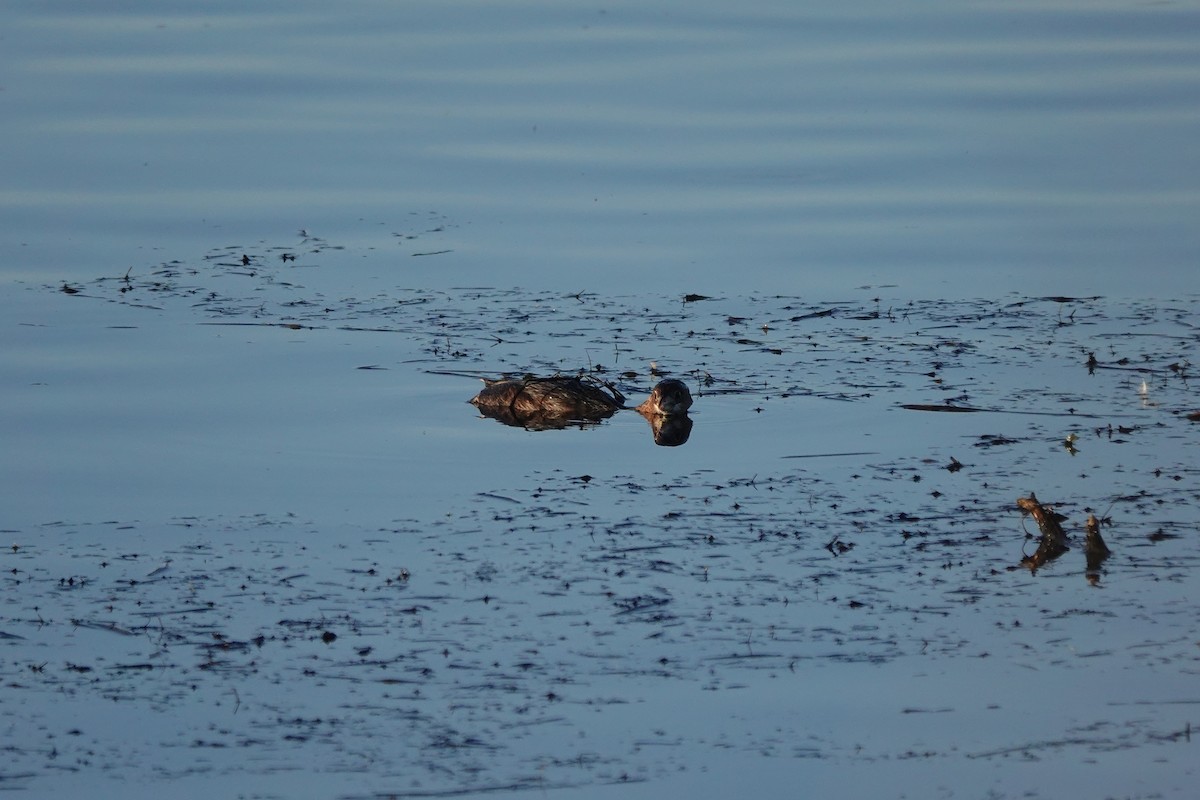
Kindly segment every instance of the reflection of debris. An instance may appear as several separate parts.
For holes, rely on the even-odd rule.
[[[975,413],[987,410],[968,406],[958,406],[947,403],[942,405],[930,404],[902,404],[900,407],[907,410],[911,410],[933,412]]]
[[[985,434],[979,437],[979,441],[975,443],[976,447],[988,447],[1017,444],[1020,440],[999,435]]]
[[[1048,506],[1041,504],[1032,492],[1028,498],[1019,498],[1016,503],[1022,511],[1032,515],[1039,528],[1041,535],[1037,549],[1033,555],[1023,557],[1020,563],[1032,572],[1059,557],[1069,549],[1068,538],[1061,525],[1066,518]],[[1101,520],[1092,513],[1087,517],[1084,549],[1086,560],[1085,578],[1093,585],[1099,585],[1101,567],[1111,553],[1100,533]]]
[[[832,317],[837,309],[831,308],[823,310],[799,315],[790,318],[789,321],[794,322],[826,317]]]
[[[835,556],[838,556],[847,552],[854,548],[854,543],[844,543],[837,536],[825,545],[825,548]]]
[[[1022,511],[1032,515],[1040,530],[1041,536],[1037,549],[1033,555],[1024,557],[1020,563],[1034,572],[1045,564],[1059,557],[1068,550],[1067,537],[1061,526],[1061,521],[1066,518],[1039,502],[1032,491],[1028,498],[1018,498],[1017,505]]]
[[[635,615],[638,620],[644,622],[661,622],[671,619],[672,615],[664,609],[671,602],[671,598],[640,595],[631,597],[617,599],[612,602],[617,608],[616,616],[629,615]]]
[[[1093,514],[1089,514],[1086,524],[1086,532],[1084,548],[1086,560],[1086,576],[1089,582],[1094,585],[1099,585],[1100,572],[1103,562],[1110,556],[1111,552],[1102,538],[1100,531],[1100,520]]]
[[[1143,408],[1152,408],[1157,406],[1157,403],[1150,398],[1150,388],[1148,383],[1144,378],[1139,387],[1138,392]]]

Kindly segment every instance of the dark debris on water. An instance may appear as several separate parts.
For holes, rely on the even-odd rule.
[[[927,424],[928,445],[907,455],[857,450],[805,452],[748,474],[526,471],[525,490],[474,487],[452,513],[375,530],[328,531],[293,519],[273,523],[279,537],[240,537],[237,530],[262,530],[262,520],[188,519],[189,548],[145,538],[134,557],[124,541],[139,525],[56,525],[10,532],[5,599],[0,607],[0,674],[15,729],[53,731],[44,741],[6,739],[5,789],[98,757],[125,774],[188,775],[193,750],[203,748],[212,768],[234,775],[320,763],[325,771],[404,773],[434,796],[498,787],[577,786],[666,774],[697,760],[672,751],[711,745],[700,732],[680,728],[665,738],[681,744],[649,754],[591,728],[590,720],[630,704],[651,703],[662,684],[731,692],[764,676],[796,692],[805,670],[852,664],[971,670],[983,654],[1020,651],[1032,665],[1052,666],[1063,627],[1119,609],[1151,616],[1146,587],[1194,586],[1200,562],[1195,468],[1176,448],[1195,445],[1197,413],[1188,360],[1200,340],[1195,304],[1066,297],[830,303],[797,297],[611,296],[493,289],[392,289],[354,298],[306,290],[303,276],[340,248],[304,232],[298,244],[223,247],[191,263],[171,261],[84,283],[52,285],[66,303],[102,301],[190,313],[205,323],[271,326],[313,335],[329,329],[402,337],[442,370],[481,375],[594,371],[634,394],[668,373],[690,382],[698,398],[742,398],[761,411],[775,402],[829,401],[891,410],[891,425]],[[1112,625],[1103,644],[1107,657],[1132,670],[1152,653],[1158,663],[1195,663],[1196,601],[1182,599],[1153,611],[1156,635]],[[117,738],[75,734],[67,707],[81,697],[189,722]],[[1130,450],[1133,440],[1155,463],[1123,461],[1100,476],[1065,478],[1083,446]],[[804,753],[855,760],[857,745],[831,737],[810,739]],[[1028,496],[1061,530],[1030,532],[1015,502]],[[1043,592],[1068,593],[1090,614],[1043,615]],[[1065,734],[1054,747],[1091,753],[1114,742],[1103,734],[1076,740]],[[745,739],[769,750],[796,730]],[[585,361],[584,353],[612,353],[607,367]],[[978,748],[970,759],[1025,751]],[[1027,538],[1045,546],[1040,555],[1023,552]],[[436,234],[442,222],[396,240]],[[970,444],[970,464],[950,455]],[[423,245],[413,255],[449,254]],[[968,418],[987,428],[958,428]]]

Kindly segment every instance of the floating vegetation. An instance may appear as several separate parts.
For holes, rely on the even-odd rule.
[[[658,462],[632,452],[618,471],[593,468],[585,445],[597,437],[527,417],[511,432],[476,418],[465,378],[456,434],[509,433],[495,467],[519,481],[463,487],[457,504],[370,526],[328,527],[302,519],[259,516],[56,523],[8,533],[0,653],[8,729],[0,789],[41,788],[68,772],[126,781],[207,777],[223,788],[302,769],[333,777],[331,796],[431,796],[635,783],[696,770],[717,752],[857,767],[936,759],[938,775],[982,762],[1061,756],[1089,767],[1119,751],[1153,748],[1155,759],[1187,759],[1196,698],[1187,687],[1196,664],[1200,546],[1191,359],[1200,340],[1194,301],[1121,301],[1090,297],[826,301],[776,295],[627,297],[498,289],[387,289],[361,298],[308,288],[336,247],[308,235],[286,246],[221,248],[194,264],[175,261],[94,281],[47,286],[65,304],[101,300],[147,312],[189,314],[201,324],[397,337],[397,361],[359,361],[354,369],[510,377],[505,389],[563,389],[525,375],[559,376],[603,395],[594,414],[566,414],[576,424],[613,426],[615,410],[665,379],[688,383],[699,430],[720,430],[732,408],[789,448],[751,469],[689,463],[691,445]],[[797,405],[820,420],[823,409],[857,412],[872,441],[814,447],[791,431]],[[522,445],[579,436],[570,469],[540,464]],[[1086,678],[1122,675],[1125,695],[1101,705]],[[1029,709],[1032,681],[1057,710]]]
[[[485,288],[449,290],[397,289],[359,297],[306,286],[323,284],[321,264],[344,249],[306,233],[299,245],[232,246],[213,251],[192,264],[177,260],[84,283],[50,286],[79,302],[92,298],[160,311],[172,304],[207,324],[273,326],[294,330],[338,330],[398,336],[423,353],[427,362],[484,376],[587,373],[625,393],[649,391],[648,380],[671,375],[692,382],[702,395],[751,394],[765,399],[810,398],[862,401],[886,396],[895,407],[918,411],[1063,416],[1112,422],[1128,417],[1129,397],[1179,419],[1193,419],[1197,403],[1190,388],[1191,357],[1200,338],[1193,302],[1154,303],[1087,297],[1021,298],[999,303],[994,300],[910,300],[886,307],[881,300],[831,302],[775,295],[716,298],[686,293],[676,297],[610,296]]]

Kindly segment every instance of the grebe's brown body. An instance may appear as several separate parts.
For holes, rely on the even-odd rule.
[[[560,428],[575,424],[595,423],[612,416],[617,411],[625,408],[625,398],[613,385],[590,376],[552,376],[515,379],[485,380],[486,386],[471,402],[485,415],[510,425],[536,429]],[[665,379],[655,386],[648,399],[634,409],[653,423],[657,419],[684,418],[692,403],[690,392],[684,383],[675,379]]]
[[[620,392],[596,379],[570,376],[528,377],[520,379],[485,380],[486,387],[470,402],[492,417],[494,412],[501,412],[519,419],[523,417],[538,417],[561,418],[565,420],[600,420],[608,417],[624,406],[624,398]]]

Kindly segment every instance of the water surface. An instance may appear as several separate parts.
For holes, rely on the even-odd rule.
[[[1194,266],[1198,196],[1196,7],[1192,4],[1069,3],[865,4],[775,3],[583,6],[462,3],[358,3],[354,12],[301,3],[165,9],[159,4],[70,7],[10,3],[4,12],[3,124],[7,147],[23,156],[6,164],[0,195],[6,217],[4,273],[78,278],[238,241],[274,240],[303,227],[345,242],[361,237],[383,252],[359,277],[376,278],[386,268],[408,286],[485,285],[715,292],[745,286],[788,292],[835,291],[863,283],[897,283],[916,294],[989,295],[999,291],[1169,294]],[[445,215],[447,257],[421,260],[391,235],[420,233],[429,210]]]
[[[725,4],[576,6],[463,2],[179,7],[9,4],[0,12],[0,124],[11,157],[0,168],[0,410],[5,592],[0,603],[1,787],[41,797],[88,793],[355,797],[549,794],[585,798],[792,792],[873,796],[1187,796],[1195,784],[1197,517],[1195,390],[1198,63],[1194,4]],[[532,432],[480,419],[468,402],[484,375],[582,371],[611,380],[636,403],[661,374],[687,380],[697,399],[686,445],[656,447],[646,421],[629,411],[586,429]],[[1014,505],[1031,491],[1065,515],[1071,550],[1031,571],[1039,531]],[[1111,557],[1092,569],[1081,542],[1087,514],[1102,517]]]

